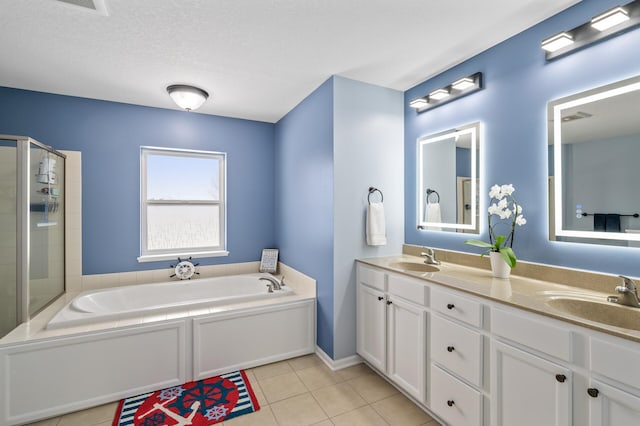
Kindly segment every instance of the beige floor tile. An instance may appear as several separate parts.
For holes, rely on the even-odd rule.
[[[312,394],[321,407],[327,414],[330,418],[347,412],[363,406],[367,404],[365,400],[347,383],[341,383],[339,384],[326,387],[313,391]]]
[[[343,381],[337,373],[332,371],[327,367],[323,365],[320,365],[311,367],[295,372],[309,390],[314,390],[335,384]]]
[[[255,369],[249,370],[256,375],[254,376],[259,380],[273,377],[284,374],[294,372],[287,361],[278,362],[254,368]]]
[[[365,406],[360,408],[338,416],[331,418],[331,420],[335,426],[386,426],[389,424],[370,407],[372,406]]]
[[[368,374],[375,374],[372,369],[365,364],[362,363],[357,365],[338,370],[335,372],[344,380],[348,380]]]
[[[274,416],[269,406],[267,406],[255,412],[237,417],[227,421],[222,422],[224,426],[278,426]]]
[[[313,424],[312,426],[334,426],[333,422],[330,420],[325,420],[318,423]]]
[[[291,372],[292,373],[283,374],[258,381],[268,403],[270,404],[287,398],[305,393],[308,391],[305,386],[295,373]]]
[[[327,416],[310,393],[305,394],[294,397],[272,404],[271,408],[277,421],[279,426],[301,426],[312,425],[328,419]]]
[[[376,374],[369,375],[365,375],[352,379],[347,382],[369,403],[375,402],[394,395],[398,393],[396,389]]]
[[[288,360],[288,362],[293,369],[295,371],[304,369],[315,366],[323,365],[323,363],[318,356],[314,354],[308,355]]]
[[[390,425],[407,426],[419,426],[434,420],[401,393],[394,396],[384,399],[372,404],[373,409],[385,419]]]
[[[55,426],[91,426],[106,422],[112,421],[115,416],[115,412],[117,408],[118,402],[112,403],[65,415],[61,417],[59,423]]]
[[[25,426],[56,426],[60,419],[60,417],[56,417],[56,418],[49,419],[32,423],[31,423]]]

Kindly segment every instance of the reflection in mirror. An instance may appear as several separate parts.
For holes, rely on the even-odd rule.
[[[473,123],[462,127],[419,138],[417,142],[417,219],[418,229],[471,233],[479,234],[478,219],[478,170],[480,123]]]
[[[640,197],[637,191],[640,150],[640,121],[637,116],[640,103],[640,77],[636,77],[553,101],[549,105],[549,154],[550,236],[551,240],[640,247]]]

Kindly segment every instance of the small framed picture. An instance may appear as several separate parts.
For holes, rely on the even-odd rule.
[[[275,273],[277,270],[279,249],[263,249],[259,271],[264,272]]]

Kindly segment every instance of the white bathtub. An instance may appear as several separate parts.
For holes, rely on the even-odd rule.
[[[266,281],[260,279],[270,274],[250,274],[148,284],[134,285],[82,292],[57,313],[48,323],[47,329],[66,327],[124,318],[129,318],[182,310],[189,310],[284,296],[293,294],[293,290],[287,286],[269,293]]]

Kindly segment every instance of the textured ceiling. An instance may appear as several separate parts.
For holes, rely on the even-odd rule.
[[[576,0],[194,0],[105,0],[108,16],[53,0],[0,0],[0,86],[11,87],[165,108],[177,109],[165,91],[167,85],[181,83],[196,85],[213,95],[198,112],[270,122],[276,122],[331,75],[338,75],[403,91],[580,1]]]

